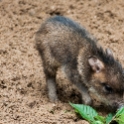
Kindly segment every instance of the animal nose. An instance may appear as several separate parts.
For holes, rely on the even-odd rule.
[[[124,107],[124,103],[120,103],[118,107],[119,110],[121,108]]]
[[[122,101],[114,101],[112,105],[113,112],[114,111],[116,111],[123,107],[124,107],[124,102]]]
[[[124,93],[123,96],[123,100],[122,101],[118,103],[118,109],[121,109],[119,108],[124,107]]]

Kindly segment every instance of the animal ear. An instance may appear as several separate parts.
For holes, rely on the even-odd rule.
[[[109,56],[113,56],[113,53],[111,49],[107,48],[106,51],[106,52]]]
[[[93,71],[97,73],[102,72],[100,71],[104,69],[104,65],[103,62],[101,62],[98,58],[94,57],[92,57],[88,59],[88,62]]]

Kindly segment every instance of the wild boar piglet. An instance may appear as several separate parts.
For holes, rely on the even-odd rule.
[[[55,16],[48,19],[43,23],[38,31],[37,31],[35,39],[36,39],[36,45],[39,52],[41,56],[43,62],[44,72],[45,73],[48,90],[48,94],[50,101],[55,102],[58,100],[56,90],[56,76],[58,68],[60,68],[64,71],[71,83],[75,85],[80,92],[82,96],[82,100],[84,104],[91,105],[98,107],[103,106],[107,108],[111,108],[111,110],[115,110],[124,104],[124,72],[122,67],[119,61],[114,58],[112,53],[110,49],[105,50],[98,44],[96,40],[85,28],[81,26],[77,23],[66,17],[60,16]]]

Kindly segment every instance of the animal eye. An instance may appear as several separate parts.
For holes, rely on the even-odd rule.
[[[104,85],[104,91],[108,93],[112,93],[113,91],[113,90],[109,85],[105,84]]]

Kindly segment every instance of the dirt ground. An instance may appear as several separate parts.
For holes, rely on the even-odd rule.
[[[84,121],[78,116],[75,113],[68,103],[70,101],[76,103],[80,103],[81,101],[80,95],[76,89],[69,83],[62,74],[58,72],[58,92],[60,100],[58,104],[54,104],[49,102],[47,97],[47,93],[44,73],[43,72],[42,62],[40,57],[35,47],[35,41],[34,39],[35,33],[38,29],[43,21],[47,18],[54,15],[61,15],[69,17],[78,22],[85,27],[98,39],[100,44],[105,48],[108,47],[112,49],[116,57],[124,64],[124,4],[124,0],[0,0],[0,124],[88,124],[88,122]]]

